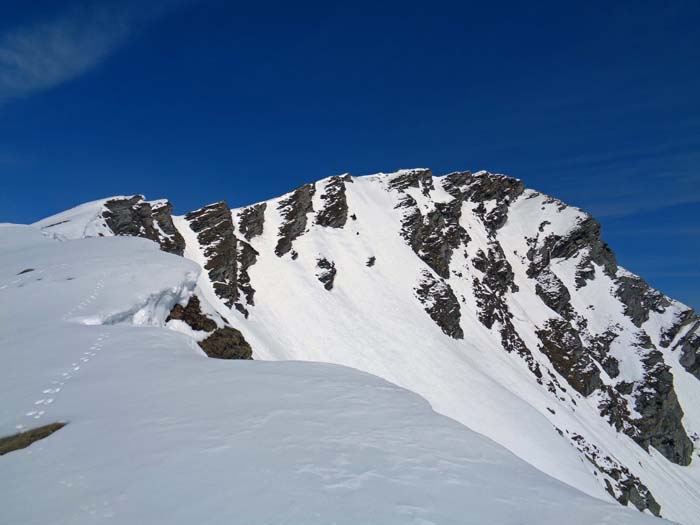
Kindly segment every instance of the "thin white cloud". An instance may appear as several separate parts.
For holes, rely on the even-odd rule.
[[[126,42],[130,36],[139,25],[172,7],[183,3],[176,0],[156,2],[157,6],[148,2],[148,7],[137,9],[135,4],[104,4],[76,9],[52,19],[29,26],[17,28],[0,36],[0,105],[10,100],[46,90],[75,78],[95,67]]]

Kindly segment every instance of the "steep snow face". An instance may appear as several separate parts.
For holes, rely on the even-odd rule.
[[[692,371],[700,342],[697,319],[690,309],[650,288],[644,281],[617,266],[614,255],[601,239],[599,223],[580,210],[524,187],[520,181],[500,175],[463,172],[435,178],[429,170],[419,169],[363,177],[337,176],[306,185],[277,199],[232,211],[222,202],[173,220],[186,241],[185,255],[206,268],[198,283],[209,302],[250,340],[256,359],[321,361],[342,364],[375,374],[426,397],[434,409],[497,441],[539,469],[591,495],[620,501],[686,523],[700,523],[700,467],[693,440],[697,443],[700,385]]]
[[[110,238],[58,242],[34,228],[0,225],[0,399],[0,437],[53,422],[67,422],[66,426],[39,442],[0,457],[0,504],[3,522],[30,524],[83,524],[109,519],[111,523],[348,523],[455,523],[630,524],[663,523],[655,518],[592,498],[538,471],[492,441],[435,412],[421,397],[376,377],[337,365],[293,362],[226,361],[206,358],[190,336],[165,328],[168,311],[192,298],[200,268],[188,260],[157,251],[157,245],[144,239]]]

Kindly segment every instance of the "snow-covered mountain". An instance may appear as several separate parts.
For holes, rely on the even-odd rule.
[[[168,257],[168,267],[194,261],[204,269],[188,294],[144,311],[134,306],[115,318],[105,314],[81,318],[97,324],[120,322],[164,324],[193,338],[209,356],[252,357],[257,360],[301,360],[341,364],[373,374],[425,397],[433,409],[496,441],[539,470],[591,496],[632,506],[688,525],[700,522],[700,459],[697,451],[700,428],[700,322],[691,309],[650,288],[643,280],[618,266],[611,250],[600,238],[600,225],[583,211],[526,188],[519,180],[485,172],[461,172],[435,178],[429,170],[419,169],[363,177],[335,176],[299,188],[279,198],[235,210],[220,202],[177,217],[167,201],[146,201],[140,196],[118,197],[92,202],[36,223],[32,228],[58,240],[117,235],[141,236],[156,241],[164,251],[184,257]]]
[[[194,293],[201,268],[184,258],[160,252],[152,242],[131,238],[87,239],[59,242],[28,226],[0,225],[0,478],[0,522],[4,524],[90,524],[101,522],[125,524],[297,524],[426,524],[540,523],[548,525],[606,523],[632,524],[661,523],[655,518],[592,498],[540,472],[490,440],[433,411],[422,398],[374,376],[337,365],[295,362],[229,361],[208,359],[193,340],[213,322],[215,332],[225,327],[208,304]],[[182,320],[205,325],[194,332]],[[189,311],[196,301],[198,316]]]

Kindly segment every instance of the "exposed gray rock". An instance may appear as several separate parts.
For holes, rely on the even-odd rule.
[[[453,251],[461,245],[466,245],[470,239],[466,231],[459,223],[461,212],[461,202],[457,200],[446,203],[436,203],[434,209],[423,216],[418,208],[414,199],[407,194],[399,204],[406,209],[402,225],[401,234],[418,256],[440,276],[448,279],[450,275],[449,267]]]
[[[574,445],[595,468],[604,475],[606,489],[609,494],[623,505],[631,503],[640,511],[648,510],[657,517],[661,516],[661,508],[649,489],[621,463],[615,459],[603,454],[598,447],[586,441],[584,437],[578,434],[573,434],[570,438]]]
[[[371,267],[375,265],[376,261],[376,257],[374,256],[372,256],[368,258],[366,264],[367,267]]]
[[[503,324],[512,316],[504,300],[504,296],[508,290],[514,292],[519,289],[514,281],[514,275],[512,268],[507,260],[499,243],[492,241],[486,254],[480,249],[472,260],[473,267],[483,273],[482,279],[474,277],[473,283],[475,295],[479,309],[479,319],[487,328],[491,328],[496,320]]]
[[[469,171],[464,171],[460,172],[454,172],[447,175],[443,178],[442,187],[446,191],[453,197],[459,199],[463,199],[464,197],[466,188],[473,179],[473,174]]]
[[[445,281],[436,279],[429,271],[423,271],[418,285],[415,291],[419,300],[423,305],[425,310],[445,334],[455,339],[463,339],[464,335],[463,331],[460,325],[461,315],[460,305],[451,287]]]
[[[185,216],[191,228],[197,235],[200,245],[207,260],[205,267],[208,273],[216,294],[230,309],[238,298],[238,289],[237,280],[238,276],[237,247],[237,240],[234,234],[234,228],[231,216],[231,211],[224,200],[204,207]]]
[[[402,191],[412,187],[415,188],[419,188],[424,195],[428,196],[430,191],[434,190],[433,177],[430,169],[414,169],[412,170],[406,170],[401,174],[394,177],[389,181],[388,188],[395,190]]]
[[[552,259],[560,258],[565,259],[580,256],[575,279],[577,290],[585,285],[586,281],[592,279],[595,274],[594,263],[602,267],[605,273],[611,277],[615,277],[617,270],[617,263],[613,253],[600,237],[600,224],[588,215],[586,218],[579,221],[569,234],[563,237],[558,235],[549,235],[543,239],[529,239],[530,249],[526,257],[532,262],[528,271],[529,276],[536,276],[548,266]]]
[[[677,346],[681,352],[679,360],[680,364],[690,373],[700,380],[700,319],[696,319],[692,327],[687,333],[679,342]]]
[[[619,363],[617,359],[609,355],[611,343],[618,337],[620,328],[616,327],[617,329],[609,328],[602,333],[588,340],[587,346],[592,356],[600,363],[602,367],[611,378],[616,378],[619,374]]]
[[[143,200],[143,196],[137,195],[127,199],[111,199],[104,204],[107,210],[103,212],[103,217],[107,225],[116,236],[133,236],[147,238],[156,242],[160,245],[162,250],[179,255],[184,255],[185,241],[172,222],[172,206],[169,202],[159,203],[153,206],[148,202]]]
[[[642,278],[635,275],[625,273],[617,277],[617,288],[615,292],[617,296],[625,307],[625,313],[632,321],[635,325],[639,327],[648,320],[650,311],[661,313],[670,305],[670,301],[661,293],[651,288]]]
[[[474,202],[482,202],[494,200],[507,205],[513,202],[516,198],[522,194],[525,189],[524,184],[518,179],[498,174],[494,174],[487,172],[482,172],[473,176],[468,188],[467,197]]]
[[[478,310],[478,316],[481,323],[488,328],[492,328],[496,321],[500,326],[499,331],[502,345],[507,352],[518,354],[525,362],[540,384],[544,384],[543,375],[539,365],[513,325],[512,316],[504,297],[509,291],[514,292],[518,291],[511,265],[507,260],[500,244],[496,240],[491,240],[487,254],[480,249],[472,260],[472,266],[484,274],[482,278],[474,277],[472,283]],[[554,392],[556,377],[550,383],[550,391]]]
[[[673,385],[673,377],[668,366],[664,363],[662,353],[657,350],[652,350],[642,360],[645,372],[644,382],[637,391],[635,408],[642,417],[633,421],[637,432],[630,436],[647,451],[651,445],[672,462],[684,466],[690,463],[693,445],[682,424],[683,412],[678,401]]]
[[[257,262],[257,258],[259,254],[251,245],[244,241],[238,239],[236,252],[237,272],[237,276],[236,280],[237,290],[235,306],[247,319],[249,312],[241,300],[240,294],[242,293],[245,299],[245,303],[250,306],[254,306],[254,298],[255,290],[252,285],[249,273],[249,268]]]
[[[334,263],[330,261],[324,257],[320,257],[322,258],[317,259],[317,267],[319,271],[317,275],[318,280],[323,284],[325,289],[330,291],[333,287],[335,278],[337,271]]]
[[[209,357],[221,359],[252,359],[252,349],[240,331],[233,328],[223,318],[221,322],[225,325],[220,327],[216,321],[202,312],[199,298],[194,294],[189,300],[186,306],[176,305],[171,311],[166,321],[173,319],[183,321],[194,330],[207,332],[210,334],[203,340],[197,343]]]
[[[207,260],[205,266],[217,296],[230,308],[235,308],[247,317],[249,313],[246,307],[254,305],[254,289],[250,281],[249,269],[257,260],[258,252],[248,243],[236,237],[230,209],[225,202],[221,201],[186,215],[191,228],[197,235],[200,245]]]
[[[296,189],[289,197],[281,201],[278,207],[283,221],[279,229],[279,237],[275,251],[276,255],[280,257],[292,250],[292,242],[305,232],[307,224],[307,214],[313,211],[312,199],[315,192],[315,184],[306,184]]]
[[[467,200],[480,204],[473,211],[480,218],[491,234],[503,226],[507,220],[509,205],[522,194],[525,188],[521,181],[514,178],[487,172],[481,172],[474,174],[467,171],[449,174],[443,180],[443,188],[451,195],[460,201]],[[496,201],[495,205],[488,212],[484,204],[488,201]]]
[[[573,328],[570,323],[562,319],[551,319],[546,322],[545,327],[537,331],[541,344],[540,349],[548,357],[554,368],[576,391],[585,396],[589,395],[603,385],[598,368],[585,350],[578,333]]]
[[[667,348],[674,342],[672,352],[680,352],[680,356],[679,361],[686,370],[700,380],[700,318],[696,316],[692,309],[685,309],[678,314],[672,326],[666,330],[661,335],[660,347]],[[680,333],[682,336],[676,340]]]
[[[535,289],[536,293],[549,308],[558,313],[566,319],[570,320],[573,316],[573,309],[570,303],[571,296],[569,291],[560,279],[553,273],[549,267],[545,267],[536,277],[536,284]]]
[[[323,209],[316,214],[316,224],[324,227],[341,228],[346,224],[348,216],[348,208],[346,194],[345,181],[343,177],[335,176],[330,178],[325,187],[324,192],[320,197],[324,202]]]
[[[254,237],[262,234],[264,229],[265,212],[267,205],[265,202],[244,208],[239,214],[239,229],[241,233],[248,241]]]

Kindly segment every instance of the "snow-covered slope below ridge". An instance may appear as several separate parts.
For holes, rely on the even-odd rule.
[[[648,287],[643,280],[618,267],[613,254],[601,240],[599,225],[582,211],[524,187],[519,180],[499,175],[463,172],[440,177],[419,169],[364,177],[332,176],[270,201],[231,211],[223,201],[171,220],[182,238],[183,254],[206,268],[198,283],[201,292],[225,319],[245,333],[256,359],[311,360],[343,364],[373,373],[424,396],[436,410],[486,435],[545,472],[598,498],[613,498],[686,524],[700,523],[700,464],[694,447],[700,427],[700,325],[692,310]],[[65,226],[49,227],[53,217],[37,224],[49,233]],[[169,249],[160,236],[141,233]],[[130,220],[133,228],[143,214],[134,212]],[[119,198],[102,202],[114,207]],[[114,228],[114,234],[134,234]],[[91,221],[104,220],[98,212]]]
[[[66,426],[31,446],[0,456],[0,522],[9,524],[178,523],[435,524],[606,523],[627,524],[662,523],[657,519],[585,495],[541,473],[497,444],[432,411],[426,402],[414,394],[368,374],[330,364],[212,360],[204,356],[190,337],[165,328],[167,314],[177,304],[191,300],[199,270],[191,261],[157,251],[156,244],[140,239],[85,239],[62,242],[42,236],[34,227],[0,226],[0,436],[54,422],[67,422]]]

